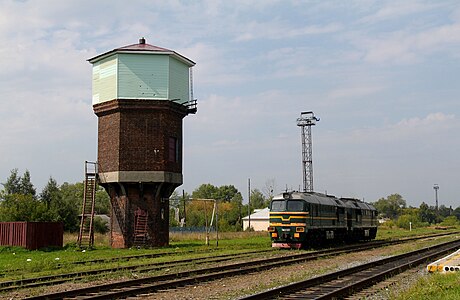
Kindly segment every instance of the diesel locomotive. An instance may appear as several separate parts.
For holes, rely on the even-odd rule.
[[[373,205],[356,199],[348,198],[338,198],[334,196],[311,192],[285,192],[274,197],[270,203],[269,230],[272,242],[272,247],[291,248],[302,248],[316,246],[328,241],[351,241],[370,240],[375,239],[377,231],[377,211]]]

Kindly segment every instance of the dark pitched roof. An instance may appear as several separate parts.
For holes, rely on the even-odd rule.
[[[150,53],[154,54],[154,53],[170,55],[190,66],[190,67],[195,65],[195,62],[176,52],[175,51],[148,44],[145,43],[145,39],[140,39],[138,44],[134,44],[118,48],[112,50],[96,56],[87,60],[91,63],[94,63],[104,58],[112,55],[116,53],[135,53],[137,52],[142,53]]]

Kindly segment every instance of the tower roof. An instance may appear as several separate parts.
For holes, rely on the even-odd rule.
[[[152,45],[146,43],[144,38],[141,38],[138,44],[134,44],[118,48],[112,50],[96,56],[92,58],[88,59],[89,62],[93,64],[93,63],[117,53],[129,53],[150,54],[159,54],[170,55],[181,61],[191,67],[195,65],[195,62],[176,52],[172,50],[167,49]]]

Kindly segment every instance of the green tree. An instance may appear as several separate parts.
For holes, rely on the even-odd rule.
[[[27,169],[21,178],[18,174],[18,168],[11,170],[10,176],[8,177],[6,182],[2,184],[7,195],[16,194],[29,195],[29,194],[35,197],[36,191],[32,183],[31,182],[31,178],[30,173]]]
[[[451,215],[453,211],[452,210],[450,207],[446,207],[445,205],[440,205],[438,211],[439,212],[439,216],[444,217],[442,218],[447,217]]]
[[[203,184],[193,191],[192,198],[199,199],[213,199],[227,201],[232,201],[233,198],[239,199],[241,195],[237,188],[232,185],[226,185],[218,187],[208,183],[209,184]]]
[[[31,181],[31,178],[30,173],[27,169],[21,178],[20,187],[20,193],[24,195],[29,195],[30,193],[34,198],[36,194],[36,190],[33,185]]]
[[[59,198],[61,198],[61,193],[58,185],[56,181],[56,180],[51,177],[50,177],[48,182],[41,192],[39,197],[41,201],[45,203],[47,208],[50,209],[52,201],[58,201]]]
[[[94,228],[95,232],[103,234],[107,233],[109,230],[108,222],[100,217],[101,216],[96,216],[94,219]]]
[[[238,190],[235,186],[231,185],[225,185],[223,186],[222,186],[217,189],[217,193],[213,196],[215,196],[215,199],[227,201],[231,201],[236,197],[241,196],[240,192]]]
[[[61,208],[59,214],[60,218],[64,223],[64,230],[68,231],[73,232],[77,231],[79,227],[79,220],[78,216],[81,212],[81,207],[83,196],[83,183],[79,182],[80,183],[70,184],[66,182],[60,186],[61,197],[62,201]]]
[[[459,221],[460,219],[460,206],[458,207],[453,211],[453,215],[456,216]]]
[[[455,226],[460,225],[460,221],[456,218],[458,217],[452,215],[445,218],[440,224],[440,225],[445,226]]]
[[[4,188],[4,191],[6,195],[16,194],[20,194],[21,192],[21,178],[18,174],[18,169],[14,169],[10,171],[10,176],[8,177],[6,182],[2,184]]]
[[[436,223],[437,219],[436,212],[434,208],[435,207],[430,207],[424,202],[422,202],[421,206],[420,204],[419,214],[419,218],[420,218],[422,222],[426,222],[427,223],[432,224]]]
[[[8,195],[5,195],[3,200],[0,206],[0,220],[5,222],[22,221],[46,221],[45,216],[46,210],[46,206],[43,202],[38,201],[30,194],[26,195],[20,194],[12,194]]]
[[[46,221],[46,206],[35,199],[35,189],[30,180],[30,174],[28,170],[24,173],[23,177],[18,176],[18,169],[12,169],[10,175],[5,183],[3,183],[4,189],[0,194],[1,198],[0,207],[0,221]]]
[[[192,198],[197,199],[214,199],[219,201],[219,207],[218,211],[219,215],[219,226],[220,230],[235,231],[241,229],[242,194],[232,185],[226,185],[219,187],[214,186],[210,184],[201,184],[192,194]],[[207,212],[208,223],[210,221],[212,209],[212,205],[208,202],[200,201],[190,201],[187,203],[186,216],[186,222],[187,226],[204,226],[205,222],[205,212]]]
[[[399,228],[410,229],[410,225],[413,228],[419,228],[428,225],[427,223],[422,223],[417,214],[403,214],[398,217],[396,224]]]
[[[259,209],[264,208],[268,206],[267,200],[259,189],[255,189],[251,191],[251,208],[254,209]]]
[[[406,202],[402,197],[401,195],[397,194],[393,194],[391,195],[390,195],[386,198],[381,198],[377,201],[373,203],[373,204],[380,214],[384,215],[386,217],[393,219],[397,219],[397,217],[401,214],[402,210],[402,209],[406,207]]]
[[[217,187],[213,185],[208,183],[209,184],[203,184],[201,185],[196,189],[192,192],[192,198],[197,199],[215,199],[218,193],[218,189]]]
[[[110,198],[108,194],[103,187],[99,186],[97,187],[95,198],[95,213],[100,214],[104,214],[109,215],[110,213],[111,204],[110,202]]]

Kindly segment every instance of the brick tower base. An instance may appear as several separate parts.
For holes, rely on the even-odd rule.
[[[115,184],[103,184],[111,199],[112,208],[111,213],[111,246],[114,248],[127,248],[135,246],[158,247],[167,246],[169,243],[169,197],[174,190],[175,186],[170,184],[122,183]],[[140,244],[136,244],[135,232],[137,232],[136,226],[136,222],[139,212],[147,216],[147,224],[145,240]]]

